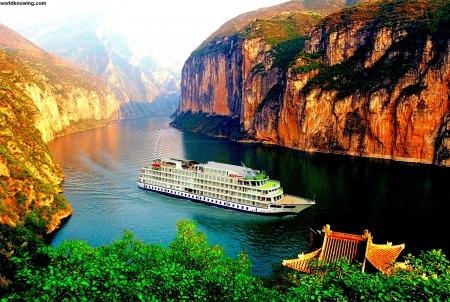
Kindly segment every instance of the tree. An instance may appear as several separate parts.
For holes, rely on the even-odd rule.
[[[236,259],[225,256],[225,251],[222,247],[209,245],[205,234],[197,231],[194,223],[187,221],[179,221],[177,236],[168,248],[153,244],[147,244],[135,239],[131,232],[124,232],[123,237],[112,244],[94,248],[82,241],[73,240],[64,242],[56,249],[50,247],[40,248],[37,253],[47,255],[50,261],[47,267],[31,266],[24,267],[18,274],[18,281],[22,285],[4,301],[17,300],[25,301],[38,299],[45,301],[107,301],[111,300],[126,301],[203,301],[215,300],[220,301],[263,301],[269,297],[274,301],[279,300],[277,292],[264,287],[261,280],[251,275],[251,265],[246,255],[241,253]]]

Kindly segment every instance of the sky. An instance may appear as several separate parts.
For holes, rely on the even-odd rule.
[[[14,30],[20,27],[34,25],[57,18],[62,18],[74,14],[88,14],[94,12],[105,12],[114,27],[120,30],[140,37],[145,41],[161,51],[183,62],[188,58],[189,54],[211,34],[227,21],[243,13],[261,8],[268,7],[282,3],[289,0],[164,0],[156,1],[150,0],[146,1],[134,0],[123,1],[85,0],[44,0],[46,5],[37,5],[37,1],[15,0],[0,0],[0,22]],[[21,2],[35,3],[35,5],[2,5],[2,3]]]

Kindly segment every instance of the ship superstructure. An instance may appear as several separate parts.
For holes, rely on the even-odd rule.
[[[269,179],[265,172],[254,170],[243,165],[242,166],[220,163],[211,161],[207,163],[200,163],[196,161],[170,158],[155,159],[152,164],[141,169],[138,184],[139,188],[152,191],[209,205],[244,212],[263,215],[294,215],[316,203],[312,200],[285,194],[279,181]]]

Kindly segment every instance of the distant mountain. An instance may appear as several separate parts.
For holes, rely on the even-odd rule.
[[[28,102],[36,108],[29,109],[34,111],[34,124],[41,132],[45,143],[59,135],[107,124],[111,116],[118,109],[118,103],[113,94],[103,80],[64,59],[43,50],[21,36],[9,28],[0,24],[0,80],[5,96],[12,95],[24,104]]]
[[[102,78],[106,82],[121,104],[120,113],[122,117],[132,117],[146,115],[170,115],[178,108],[180,93],[181,63],[159,58],[148,47],[148,46],[126,37],[111,28],[102,14],[92,14],[90,15],[76,16],[65,19],[48,22],[40,25],[17,30],[24,36],[46,50],[65,58],[84,69],[93,73]]]

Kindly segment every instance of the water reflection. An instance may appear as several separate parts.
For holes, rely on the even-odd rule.
[[[64,185],[65,195],[74,208],[74,215],[54,237],[52,244],[56,246],[63,240],[71,238],[84,239],[94,246],[107,244],[120,237],[123,230],[130,230],[146,242],[168,244],[175,236],[176,222],[180,219],[189,219],[197,221],[199,229],[207,233],[210,243],[223,245],[231,257],[244,250],[249,253],[256,274],[267,274],[271,269],[271,263],[294,257],[306,249],[309,241],[309,227],[317,229],[328,223],[334,230],[359,234],[366,228],[373,233],[375,243],[407,243],[405,252],[415,254],[424,249],[441,248],[448,254],[449,240],[442,240],[442,231],[446,228],[444,216],[450,190],[446,180],[450,179],[450,169],[416,164],[324,154],[311,154],[270,145],[244,144],[213,138],[199,134],[183,133],[169,126],[170,119],[164,118],[126,120],[119,124],[68,135],[51,141],[50,147],[66,176]],[[276,218],[256,216],[224,210],[139,190],[136,183],[141,166],[150,163],[152,159],[165,156],[191,159],[206,162],[211,160],[239,165],[243,163],[252,168],[265,170],[271,178],[280,180],[287,193],[316,199],[317,204],[302,212],[294,218]]]

